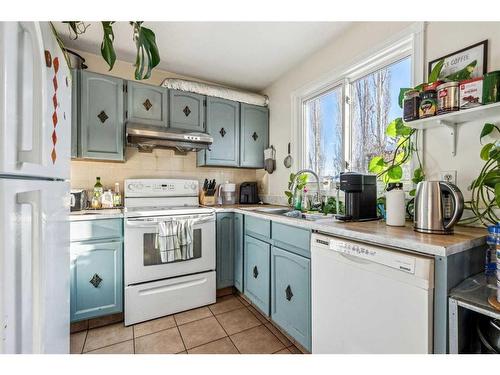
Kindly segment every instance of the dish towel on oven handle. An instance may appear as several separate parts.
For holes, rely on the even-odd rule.
[[[193,228],[195,220],[191,219],[177,219],[177,235],[180,247],[180,258],[176,258],[179,259],[186,260],[190,259],[194,257],[193,248]]]
[[[176,253],[180,253],[180,246],[178,236],[178,224],[173,220],[167,220],[169,221],[157,222],[157,229],[158,233],[157,237],[158,241],[155,248],[159,249],[162,263],[172,262],[176,260]]]

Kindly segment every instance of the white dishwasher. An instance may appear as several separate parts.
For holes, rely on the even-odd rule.
[[[312,353],[338,354],[353,353],[432,353],[433,333],[433,286],[434,260],[428,257],[406,253],[390,249],[315,233],[311,236],[312,310]]]

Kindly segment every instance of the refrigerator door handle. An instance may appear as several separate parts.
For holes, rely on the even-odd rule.
[[[41,30],[38,22],[21,22],[20,24],[30,37],[32,42],[34,59],[33,64],[33,79],[32,108],[33,112],[32,125],[32,144],[31,149],[26,150],[21,147],[18,152],[18,161],[22,163],[30,163],[42,165],[42,134],[44,115],[44,105],[46,90],[44,76],[44,50]]]
[[[21,205],[29,205],[31,208],[31,241],[32,287],[32,302],[33,306],[32,317],[32,349],[33,353],[42,353],[42,326],[43,318],[41,289],[42,285],[42,274],[41,239],[41,222],[41,190],[34,190],[25,192],[17,193],[17,203]]]

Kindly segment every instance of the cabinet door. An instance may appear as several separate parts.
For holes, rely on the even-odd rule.
[[[205,96],[193,93],[176,90],[169,90],[169,120],[170,118],[169,126],[176,129],[204,132],[205,126]]]
[[[249,236],[245,236],[244,253],[244,286],[245,284],[244,294],[264,313],[269,316],[270,302],[270,245],[264,242]]]
[[[123,304],[123,293],[122,260],[123,254],[121,241],[86,244],[71,244],[71,322],[121,312]]]
[[[161,87],[150,86],[140,83],[129,81],[127,84],[127,117],[129,121],[156,126],[168,126],[168,89]]]
[[[216,236],[217,240],[216,255],[216,263],[217,287],[218,289],[228,287],[233,285],[234,265],[234,230],[233,213],[222,213],[217,215],[217,231]]]
[[[273,320],[307,349],[311,350],[311,302],[310,279],[310,260],[306,258],[278,248],[273,246],[271,256],[271,315]]]
[[[79,135],[80,103],[80,70],[72,69],[72,83],[71,122],[71,157],[76,158],[80,157],[79,142]]]
[[[240,143],[240,166],[254,168],[264,168],[264,157],[263,153],[264,149],[268,147],[268,133],[269,129],[268,108],[257,106],[241,103],[241,120]]]
[[[241,293],[244,289],[243,278],[243,265],[244,267],[243,256],[244,242],[243,225],[244,215],[239,213],[235,213],[234,216],[234,285]]]
[[[240,104],[238,102],[212,97],[207,98],[207,132],[214,138],[210,150],[205,150],[205,163],[202,165],[215,166],[226,166],[237,167],[239,164],[239,126],[240,122],[239,109]]]
[[[81,111],[80,130],[81,156],[84,158],[110,160],[123,160],[124,152],[124,107],[123,80],[85,71],[81,71]]]

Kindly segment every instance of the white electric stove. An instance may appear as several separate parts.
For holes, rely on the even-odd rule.
[[[213,303],[216,298],[216,281],[215,270],[216,258],[215,213],[213,209],[200,207],[198,203],[199,182],[195,180],[165,179],[135,179],[125,180],[124,269],[125,293],[125,326]],[[172,222],[176,223],[185,218],[193,219],[192,256],[187,259],[178,258],[166,259],[162,258],[158,244],[159,223]]]

